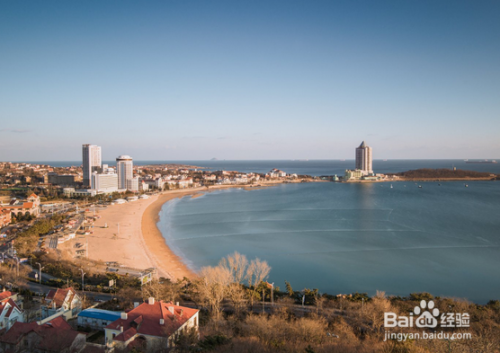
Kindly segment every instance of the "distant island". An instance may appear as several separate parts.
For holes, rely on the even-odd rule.
[[[443,168],[439,169],[431,169],[425,168],[396,173],[388,173],[387,175],[395,176],[405,180],[458,180],[456,179],[465,180],[492,180],[497,178],[497,175],[491,173],[485,172],[480,172],[468,170],[454,169],[456,170]]]

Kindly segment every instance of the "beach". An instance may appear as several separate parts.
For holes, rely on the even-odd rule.
[[[174,253],[167,245],[163,236],[157,226],[159,218],[159,213],[164,203],[175,198],[191,195],[194,197],[201,194],[201,189],[188,189],[176,191],[166,192],[160,195],[147,207],[142,216],[141,224],[143,240],[150,258],[158,269],[160,275],[175,280],[186,277],[191,279],[196,276],[194,272],[189,269],[184,263],[181,258]]]
[[[141,270],[147,268],[156,267],[159,277],[165,277],[174,280],[186,277],[191,278],[195,277],[195,273],[188,269],[180,258],[170,250],[156,224],[159,218],[159,212],[164,203],[175,198],[198,194],[207,189],[197,188],[192,189],[169,191],[153,196],[148,199],[113,205],[103,209],[96,208],[96,215],[101,217],[94,222],[93,234],[87,236],[89,249],[88,254],[90,259],[106,262],[111,262],[115,261],[124,266]],[[86,242],[84,238],[77,238],[78,242]],[[93,215],[91,211],[86,215]]]

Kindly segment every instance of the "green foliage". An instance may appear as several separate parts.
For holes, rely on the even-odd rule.
[[[488,307],[494,310],[499,311],[500,311],[500,301],[498,300],[491,300],[487,303],[487,307]]]
[[[490,177],[490,173],[472,171],[468,170],[456,170],[441,168],[443,169],[431,169],[426,168],[422,169],[412,170],[394,174],[408,178],[435,178],[481,178]]]
[[[217,347],[227,344],[232,340],[224,335],[213,335],[211,336],[207,336],[202,340],[198,341],[198,345],[202,350],[207,351],[212,351],[216,350]]]
[[[32,226],[28,229],[18,234],[15,244],[16,251],[21,255],[27,256],[31,254],[36,251],[38,240],[41,235],[44,235],[51,231],[55,226],[61,223],[64,218],[65,217],[61,215],[57,214],[48,219],[43,219],[38,221]]]
[[[294,293],[293,289],[291,285],[288,281],[285,281],[286,289],[287,292],[290,297],[293,297]]]
[[[365,303],[371,300],[367,293],[361,293],[355,292],[357,293],[353,293],[350,297],[346,298],[350,301],[355,302],[360,302],[364,301]]]
[[[174,342],[175,346],[175,351],[178,352],[190,352],[193,347],[198,339],[198,333],[195,328],[191,328],[189,329],[181,332],[181,334],[176,338]]]
[[[409,297],[409,300],[416,301],[426,300],[427,301],[434,299],[434,297],[430,294],[426,292],[421,292],[423,293],[411,293]]]
[[[305,349],[305,353],[315,353],[315,352],[311,346],[312,345],[308,345]]]

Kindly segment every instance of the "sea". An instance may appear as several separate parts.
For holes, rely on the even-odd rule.
[[[277,287],[284,288],[286,280],[297,290],[318,288],[320,292],[334,295],[358,292],[374,295],[378,289],[390,295],[405,296],[417,292],[429,292],[435,296],[463,298],[478,303],[500,298],[500,183],[495,181],[469,181],[466,188],[465,182],[398,182],[390,183],[318,183],[284,184],[268,188],[248,191],[241,188],[214,191],[197,198],[186,197],[168,202],[162,208],[158,225],[168,244],[195,272],[204,266],[216,266],[220,259],[236,251],[246,255],[248,259],[259,258],[267,261],[272,268],[269,278]],[[352,168],[353,161],[215,161],[195,164],[208,168],[245,171],[266,172],[275,167],[290,173],[317,175],[343,174],[346,168]],[[383,173],[423,168],[453,168],[500,173],[499,164],[469,164],[456,160],[373,161],[375,171]]]
[[[378,289],[389,295],[405,296],[417,292],[428,292],[436,296],[462,298],[478,303],[500,298],[500,181],[469,181],[465,182],[397,182],[389,183],[314,183],[286,184],[248,191],[240,188],[213,191],[197,198],[186,197],[167,202],[162,208],[158,225],[168,245],[195,271],[205,266],[216,266],[220,259],[236,251],[250,259],[259,258],[268,262],[272,269],[268,280],[284,290],[286,280],[297,290],[318,288],[320,292],[334,295],[358,292],[374,295]],[[264,173],[276,167],[290,173],[314,175],[343,175],[344,171],[354,167],[354,160],[267,160],[259,161],[133,161],[137,165],[160,163],[176,163],[193,165],[210,170],[232,170]],[[373,160],[374,172],[385,173],[423,168],[456,168],[500,174],[500,163],[466,163],[462,160]],[[57,166],[79,165],[75,162],[43,162]]]

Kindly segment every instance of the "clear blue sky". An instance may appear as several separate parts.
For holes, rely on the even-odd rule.
[[[120,154],[128,154],[140,160],[220,159],[323,159],[354,158],[354,148],[363,140],[373,147],[375,158],[500,158],[500,1],[376,1],[289,1],[109,1],[0,1],[0,160],[80,160],[82,143],[102,145],[104,159],[113,159]]]

